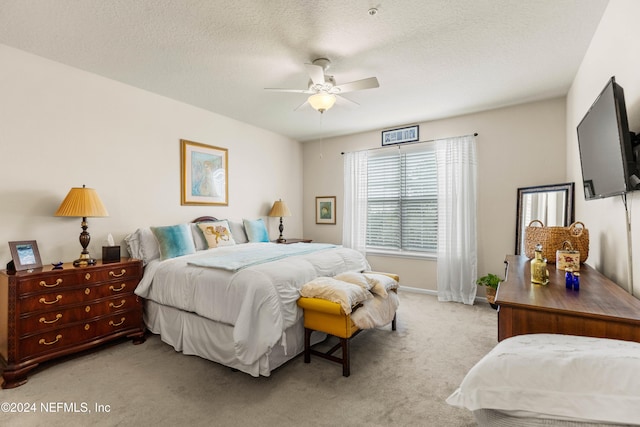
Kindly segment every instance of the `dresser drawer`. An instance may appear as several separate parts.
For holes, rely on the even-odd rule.
[[[37,313],[28,315],[21,318],[18,326],[19,330],[18,335],[20,336],[63,326],[85,319],[91,319],[100,316],[108,315],[127,310],[141,310],[141,303],[136,295],[129,294],[110,299],[105,299],[76,306],[67,308],[61,306],[59,309],[50,311]]]
[[[135,328],[140,328],[142,323],[142,314],[140,310],[136,310],[134,311],[129,311],[103,318],[102,318],[96,322],[96,332],[97,336],[104,336],[113,334],[125,330]]]
[[[45,293],[34,294],[19,299],[19,305],[20,313],[23,314],[61,308],[80,303],[88,303],[97,299],[121,296],[131,295],[138,283],[138,279],[131,279],[127,281],[120,281],[90,286],[79,287],[71,289],[61,289],[58,291],[49,291]]]
[[[19,293],[21,294],[36,293],[54,289],[57,290],[68,287],[77,285],[82,283],[82,276],[78,270],[60,270],[45,276],[41,275],[37,275],[31,278],[20,281],[19,286]]]
[[[96,336],[96,328],[93,322],[87,322],[31,335],[20,339],[19,346],[21,354],[27,354],[32,357],[70,347],[89,340]]]
[[[90,272],[88,270],[83,276],[83,283],[93,283],[117,280],[115,281],[125,281],[133,278],[138,279],[141,275],[142,271],[140,263],[133,265],[114,265],[114,267],[97,269]]]

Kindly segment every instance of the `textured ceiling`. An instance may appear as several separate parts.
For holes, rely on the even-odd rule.
[[[431,120],[563,95],[567,92],[608,1],[604,0],[374,0],[365,1],[321,0],[57,0],[1,0],[0,5],[0,43],[17,48],[261,127],[302,141]],[[303,64],[323,56],[333,61],[328,72],[339,84],[373,76],[377,77],[381,87],[343,95],[361,105],[355,109],[339,105],[321,115],[307,106],[294,111],[306,98],[305,94],[268,92],[266,87],[307,88],[309,78]],[[373,17],[367,11],[374,6],[379,12]]]

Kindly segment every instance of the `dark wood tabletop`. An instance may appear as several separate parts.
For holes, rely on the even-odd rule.
[[[549,283],[545,285],[531,284],[530,261],[526,256],[508,255],[506,259],[507,266],[505,281],[500,284],[496,297],[495,304],[499,306],[499,339],[526,333],[563,333],[579,335],[617,338],[637,341],[640,340],[640,300],[632,296],[625,290],[588,265],[582,264],[580,270],[580,291],[571,290],[565,288],[565,271],[555,269],[555,264],[548,264]],[[621,324],[626,331],[619,331]]]

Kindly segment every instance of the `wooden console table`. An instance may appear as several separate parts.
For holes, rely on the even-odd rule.
[[[498,341],[512,336],[533,333],[553,333],[617,339],[640,342],[640,301],[588,265],[582,264],[580,271],[580,291],[574,291],[565,289],[564,271],[556,269],[554,264],[549,264],[550,282],[545,286],[531,284],[530,276],[530,260],[524,256],[508,255],[506,259],[506,279],[499,286],[495,302],[498,306]]]

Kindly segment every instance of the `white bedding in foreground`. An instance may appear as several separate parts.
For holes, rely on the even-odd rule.
[[[319,276],[332,276],[344,272],[369,270],[370,266],[362,254],[352,249],[337,247],[248,267],[237,272],[189,265],[190,260],[209,252],[213,258],[220,254],[246,250],[259,245],[278,245],[271,243],[249,243],[240,245],[215,248],[189,255],[162,261],[155,260],[146,265],[144,277],[136,289],[135,294],[161,304],[178,308],[220,322],[234,325],[234,338],[236,355],[241,362],[248,364],[255,362],[272,347],[285,339],[284,331],[293,324],[301,315],[296,303],[301,285]]]

